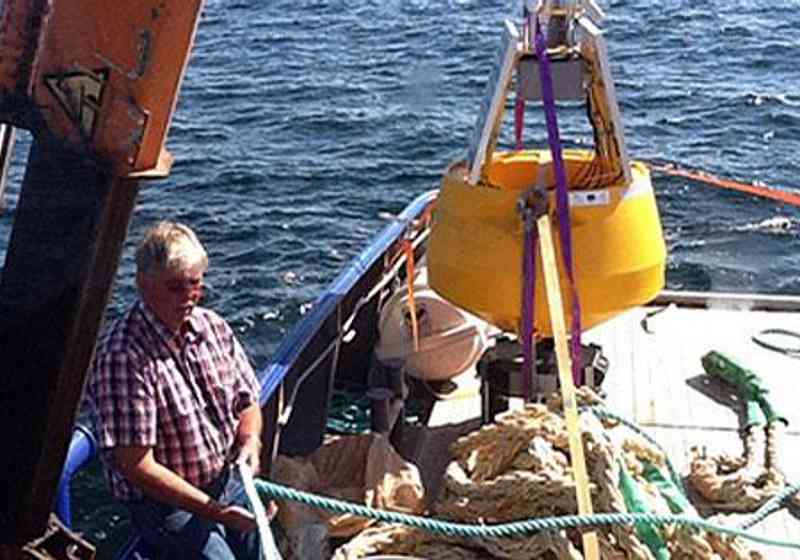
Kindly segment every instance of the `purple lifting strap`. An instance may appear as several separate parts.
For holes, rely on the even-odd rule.
[[[522,380],[522,391],[526,402],[530,401],[532,396],[532,375],[534,371],[533,335],[534,323],[536,268],[536,257],[538,238],[538,232],[533,211],[529,209],[523,209],[524,234],[523,261],[523,291],[522,326],[521,330],[523,359]]]
[[[516,150],[523,150],[523,138],[524,120],[525,104],[524,97],[518,93],[517,93],[516,97],[514,117],[515,131],[515,138]]]
[[[570,286],[572,305],[571,340],[572,367],[573,379],[576,386],[583,385],[583,373],[580,366],[581,344],[580,308],[574,279],[569,208],[565,169],[562,155],[550,67],[544,35],[538,18],[536,18],[534,29],[534,41],[539,70],[544,110],[548,136],[548,142],[552,158],[556,181],[556,198],[557,214],[562,252]]]

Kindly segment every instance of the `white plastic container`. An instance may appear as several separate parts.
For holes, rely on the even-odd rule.
[[[389,298],[382,310],[379,322],[379,341],[375,349],[378,360],[387,366],[405,369],[413,377],[430,381],[441,381],[451,379],[475,365],[487,346],[487,332],[489,328],[487,323],[442,298],[426,285],[427,273],[422,270],[414,289],[414,299],[419,333],[418,344],[415,349],[408,292],[404,286]]]

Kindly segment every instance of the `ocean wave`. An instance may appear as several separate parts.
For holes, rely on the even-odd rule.
[[[748,105],[760,106],[765,105],[779,105],[791,107],[800,107],[800,95],[793,93],[767,93],[745,92],[738,97],[743,98]]]
[[[755,231],[781,235],[794,235],[800,224],[800,221],[786,216],[776,216],[759,221],[756,223],[750,223],[733,227],[732,231],[746,232]]]

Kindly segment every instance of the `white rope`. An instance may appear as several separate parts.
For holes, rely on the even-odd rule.
[[[256,518],[261,546],[261,555],[263,560],[282,560],[281,555],[276,546],[270,527],[270,522],[262,502],[257,493],[254,483],[252,470],[248,464],[243,461],[237,463],[238,472],[243,484],[246,495],[250,503]]]

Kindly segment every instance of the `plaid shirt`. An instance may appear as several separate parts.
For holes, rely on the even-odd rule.
[[[153,447],[154,459],[197,487],[208,485],[219,476],[229,457],[242,411],[258,399],[259,385],[253,370],[242,348],[228,324],[213,311],[195,307],[184,334],[175,334],[156,318],[143,302],[139,301],[106,332],[98,343],[87,390],[87,395],[106,473],[114,496],[123,501],[138,499],[143,495],[113,468],[110,455],[115,446]]]

